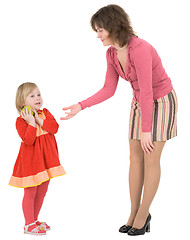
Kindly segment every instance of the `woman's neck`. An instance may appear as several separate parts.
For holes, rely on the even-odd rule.
[[[116,43],[116,44],[111,45],[116,48],[117,51],[122,51],[127,49],[128,45],[129,44],[127,44],[122,47],[120,47],[120,45]]]

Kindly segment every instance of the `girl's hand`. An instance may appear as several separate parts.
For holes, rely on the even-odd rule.
[[[69,111],[65,112],[67,115],[66,117],[62,117],[59,119],[64,120],[66,120],[71,118],[75,116],[78,112],[82,110],[81,107],[82,106],[78,103],[79,104],[75,104],[69,107],[62,108],[64,109],[62,110],[71,110],[68,112]]]
[[[33,111],[35,113],[34,118],[35,118],[35,122],[42,127],[43,123],[43,119],[40,118],[36,110],[34,108]]]
[[[26,109],[24,109],[21,113],[21,117],[30,125],[31,125],[35,127],[35,119],[31,112],[31,109],[29,109],[29,111]]]
[[[151,154],[149,153],[153,152],[154,146],[152,142],[152,136],[151,132],[142,132],[141,142],[141,146],[144,152],[144,153]]]

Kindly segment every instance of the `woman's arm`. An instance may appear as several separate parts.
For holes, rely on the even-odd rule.
[[[151,125],[152,119],[153,99],[152,78],[152,53],[151,46],[144,43],[134,49],[133,54],[135,68],[138,80],[140,91],[140,99],[139,99],[141,111],[141,115],[142,121],[141,125],[142,129],[142,132],[150,132],[152,124]]]
[[[152,50],[151,45],[150,45],[143,43],[143,44],[135,48],[133,52],[134,63],[137,75],[140,91],[140,99],[139,99],[141,111],[141,127],[142,131],[141,144],[142,148],[145,153],[149,153],[153,150],[154,146],[152,142],[151,127],[152,129],[152,122],[153,100],[152,78]]]
[[[90,107],[94,105],[98,104],[108,99],[114,95],[117,87],[119,76],[117,72],[111,63],[107,61],[107,70],[106,74],[105,81],[103,88],[99,91],[90,97],[85,100],[80,102],[82,109],[85,109],[86,107]]]
[[[118,82],[119,76],[117,72],[113,66],[108,60],[108,56],[107,58],[107,70],[106,74],[105,81],[103,88],[99,91],[90,97],[85,100],[78,103],[69,107],[63,108],[63,110],[70,110],[70,112],[66,112],[67,116],[66,117],[62,117],[61,120],[64,120],[69,119],[78,113],[79,111],[92,106],[100,103],[108,99],[113,96],[116,90]]]

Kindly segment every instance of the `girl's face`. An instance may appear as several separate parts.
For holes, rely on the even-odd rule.
[[[102,42],[104,46],[108,46],[113,44],[109,36],[110,35],[108,31],[103,28],[96,27],[97,34],[97,38],[101,38],[100,39]]]
[[[35,88],[26,98],[25,102],[25,106],[31,106],[33,109],[38,110],[42,107],[43,101],[41,97],[41,94],[38,88]]]

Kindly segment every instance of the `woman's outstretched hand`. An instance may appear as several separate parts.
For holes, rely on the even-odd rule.
[[[152,136],[151,132],[142,132],[141,142],[141,146],[144,152],[148,154],[151,154],[149,153],[153,152],[154,146],[152,140]]]
[[[75,116],[78,112],[82,110],[81,106],[78,102],[78,104],[75,104],[68,107],[63,108],[64,111],[67,111],[68,112],[64,112],[67,114],[66,117],[62,117],[59,119],[63,120],[67,120]],[[66,110],[71,110],[69,111]]]

